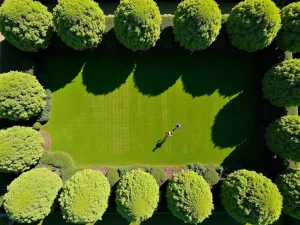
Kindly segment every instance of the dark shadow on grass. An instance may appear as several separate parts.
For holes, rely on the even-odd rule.
[[[95,95],[105,95],[110,93],[118,88],[125,83],[128,77],[134,70],[135,65],[134,62],[134,54],[130,52],[119,52],[118,54],[111,52],[103,52],[105,53],[94,54],[90,54],[87,59],[85,65],[82,75],[83,77],[83,84],[86,88],[87,92],[92,93]]]
[[[247,138],[251,137],[256,134],[258,129],[256,123],[257,119],[256,102],[255,96],[248,95],[245,93],[241,93],[236,97],[229,101],[218,113],[215,118],[214,123],[211,129],[212,140],[217,148],[222,148],[233,147],[238,145],[244,142]]]
[[[135,85],[138,89],[143,95],[152,96],[156,96],[161,94],[169,88],[174,85],[180,76],[180,54],[173,52],[161,52],[149,51],[141,54],[137,57],[137,62],[135,71],[134,76]]]

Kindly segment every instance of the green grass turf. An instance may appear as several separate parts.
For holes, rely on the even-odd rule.
[[[111,51],[106,52],[101,49],[93,53],[73,52],[55,51],[51,54],[47,53],[42,58],[41,68],[50,78],[50,87],[53,92],[51,119],[43,128],[51,134],[52,140],[51,151],[63,151],[69,153],[77,164],[88,165],[124,165],[137,164],[160,165],[180,165],[194,162],[220,164],[224,161],[236,159],[238,163],[247,151],[251,151],[251,158],[259,152],[256,147],[256,100],[257,96],[255,86],[256,79],[255,74],[256,69],[250,54],[237,51],[230,52],[211,49],[192,54],[183,53],[179,51],[148,52],[143,54],[126,51],[116,52]],[[165,142],[162,147],[152,152],[158,140],[162,138],[167,130],[171,130],[178,121],[183,127]]]

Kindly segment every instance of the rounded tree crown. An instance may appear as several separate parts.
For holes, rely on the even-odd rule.
[[[221,188],[221,200],[227,213],[240,223],[259,224],[266,225],[274,223],[275,221],[279,219],[281,212],[283,199],[276,185],[271,180],[264,176],[253,171],[239,170],[232,173],[223,181]]]
[[[5,0],[3,4],[0,9],[0,32],[4,35],[6,40],[11,44],[23,51],[31,52],[35,52],[48,46],[51,40],[53,32],[52,14],[48,12],[47,8],[37,1],[29,0]]]
[[[4,195],[4,207],[7,214],[10,219],[16,222],[21,223],[30,223],[44,219],[50,212],[54,201],[58,193],[62,186],[62,181],[57,174],[47,169],[43,168],[39,168],[37,169],[33,169],[29,171],[22,174],[14,180],[12,182],[7,188],[8,192]]]
[[[149,48],[154,46],[159,38],[160,34],[160,27],[162,20],[159,9],[156,3],[152,0],[122,0],[117,8],[115,13],[114,24],[114,28],[116,36],[121,43],[126,47],[134,51],[141,50],[145,50]]]
[[[121,177],[121,179],[117,185],[116,196],[117,211],[126,219],[131,222],[142,221],[146,220],[152,216],[158,205],[159,197],[159,187],[154,177],[148,173],[140,170],[132,170]]]
[[[227,23],[227,31],[232,44],[236,47],[249,52],[254,52],[262,49],[270,45],[276,36],[281,26],[280,11],[272,0],[246,0],[236,5],[232,10],[228,18]]]
[[[207,48],[214,42],[221,29],[222,17],[221,12],[217,4],[214,0],[185,0],[180,2],[175,12],[174,19],[174,29],[175,40],[179,42],[181,46],[191,51],[195,51]]]
[[[105,18],[103,12],[96,2],[92,0],[60,0],[55,8],[53,13],[54,19],[54,25],[57,33],[65,44],[70,47],[76,50],[84,50],[96,47],[102,41],[102,37],[105,31]]]
[[[182,220],[186,223],[190,223],[195,224],[200,223],[211,215],[214,207],[213,204],[213,199],[209,184],[204,180],[202,176],[198,175],[196,172],[188,170],[189,171],[182,171],[178,173],[174,174],[168,186],[167,191],[167,197],[168,207],[173,214],[173,215]]]
[[[0,74],[0,118],[5,118],[16,121],[21,120],[27,120],[34,116],[36,116],[43,110],[46,103],[46,95],[45,91],[41,85],[34,76],[24,73],[15,71],[11,71],[11,72]]]

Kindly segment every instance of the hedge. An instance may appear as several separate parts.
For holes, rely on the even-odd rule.
[[[300,91],[299,87],[300,83],[300,59],[292,59],[288,60],[285,60],[276,65],[269,70],[265,75],[263,79],[263,93],[265,98],[269,100],[272,104],[283,107],[287,107],[296,106],[300,105]]]
[[[72,159],[67,153],[63,152],[44,152],[36,167],[37,168],[46,168],[59,175],[59,176],[62,180],[64,183],[71,178],[74,174],[80,170],[82,170],[80,168],[76,168]]]
[[[151,167],[145,171],[149,173],[155,178],[155,179],[158,185],[161,186],[168,180],[168,178],[166,174],[162,168],[158,167]]]
[[[279,219],[281,212],[283,199],[276,185],[271,180],[264,176],[253,171],[239,170],[228,175],[223,182],[221,188],[221,194],[220,194],[222,203],[227,213],[240,223],[245,224],[245,223],[254,224],[262,224],[267,225],[273,223]]]
[[[159,187],[155,180],[153,176],[146,172],[139,170],[132,170],[121,177],[116,190],[116,197],[117,211],[125,218],[130,222],[140,222],[144,221],[148,219],[152,216],[158,205],[159,199]]]
[[[197,164],[189,164],[187,168],[197,173],[204,178],[207,183],[212,187],[217,184],[220,180],[220,176],[216,170],[216,168],[215,167],[211,165],[207,165],[201,164],[195,163]]]
[[[48,122],[50,118],[50,113],[52,105],[51,102],[51,90],[47,89],[45,90],[46,96],[46,103],[43,110],[39,115],[37,119],[37,123],[38,122],[42,124],[44,124]]]
[[[162,20],[159,9],[156,3],[152,0],[122,0],[118,6],[115,12],[114,28],[116,35],[117,39],[126,47],[134,51],[141,50],[145,50],[149,48],[154,46],[159,38],[160,34],[160,27]]]
[[[84,0],[86,1],[78,0],[60,0],[54,9],[53,13],[55,29],[58,35],[66,45],[76,50],[84,50],[94,48],[100,44],[102,40],[102,36],[105,31],[105,19],[104,14],[99,5],[92,0]]]
[[[181,46],[191,51],[196,51],[208,48],[215,40],[220,31],[221,27],[222,19],[222,15],[220,10],[217,4],[214,0],[183,0],[178,6],[175,12],[174,19],[174,30],[175,40],[179,42]]]
[[[280,12],[274,3],[270,0],[246,0],[236,5],[232,10],[228,18],[227,25],[227,31],[232,44],[233,45],[238,48],[250,52],[254,52],[262,49],[270,45],[276,36],[281,26]]]
[[[300,50],[300,30],[299,32],[300,26],[300,2],[294,2],[296,3],[292,3],[285,7],[281,10],[282,27],[280,30],[278,38],[279,41],[279,45],[281,49],[286,50],[293,52],[299,52]]]
[[[46,96],[45,92],[43,88],[34,76],[24,73],[15,71],[11,71],[11,72],[0,74],[0,118],[5,118],[16,121],[21,120],[27,120],[41,112],[45,106],[46,102],[45,103]]]
[[[8,187],[8,191],[4,198],[4,206],[6,213],[10,219],[16,222],[21,223],[30,223],[44,219],[50,212],[54,201],[58,193],[62,186],[62,182],[58,175],[45,168],[31,170],[22,174],[11,183]]]
[[[115,186],[118,182],[120,179],[120,177],[119,172],[117,168],[112,168],[107,172],[106,176],[108,180],[111,187]]]
[[[265,137],[266,135],[266,141],[267,145],[270,149],[272,151],[280,157],[290,159],[294,161],[300,162],[300,145],[299,141],[300,137],[300,116],[283,116],[272,123],[267,127]]]
[[[44,48],[49,45],[53,33],[52,14],[46,10],[48,9],[40,3],[36,1],[30,0],[5,0],[0,10],[0,31],[5,37],[6,41],[23,51],[32,52],[36,52],[39,50]]]
[[[283,212],[297,219],[300,219],[300,200],[299,202],[300,196],[300,170],[291,170],[291,169],[285,171],[278,176],[276,180],[276,183],[279,189],[283,196]]]
[[[108,200],[110,193],[110,187],[109,183],[107,179],[101,172],[89,169],[85,169],[76,173],[71,179],[66,182],[61,192],[59,200],[63,216],[63,218],[67,220],[68,223],[83,224],[96,222],[97,220],[101,220],[102,216],[106,210],[108,206]]]
[[[213,207],[213,199],[210,187],[206,181],[200,176],[196,172],[190,171],[181,171],[181,172],[174,174],[167,188],[167,199],[168,207],[174,216],[182,220],[186,223],[196,224],[201,222],[212,214]]]
[[[17,173],[22,172],[29,169],[36,164],[41,157],[43,153],[43,147],[44,141],[40,134],[40,133],[29,127],[14,126],[5,130],[0,130],[0,172],[12,172]]]

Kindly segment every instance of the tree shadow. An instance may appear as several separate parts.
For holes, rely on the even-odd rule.
[[[258,129],[256,124],[257,118],[256,103],[256,99],[252,96],[245,93],[241,93],[226,104],[218,113],[215,118],[214,123],[211,129],[211,134],[212,140],[216,147],[223,148],[231,147],[236,146],[244,142],[247,138],[251,137],[256,134]]]
[[[217,89],[220,94],[226,97],[231,96],[247,89],[252,88],[255,83],[255,79],[253,79],[253,74],[255,74],[252,61],[250,54],[245,54],[241,52],[223,52],[215,51],[211,49],[201,51],[190,54],[186,54],[184,57],[184,65],[182,75],[182,79],[185,92],[188,93],[194,97],[206,95],[212,95]]]
[[[159,52],[151,51],[145,52],[139,55],[134,75],[134,80],[136,88],[138,88],[139,92],[150,97],[153,96],[157,96],[161,94],[169,88],[174,85],[180,76],[180,54],[173,52],[170,53],[169,51],[165,52],[163,51]]]
[[[0,181],[1,179],[0,186],[0,213],[2,213],[3,209],[2,205],[3,201],[3,196],[7,191],[7,186],[20,174],[6,173],[2,173],[1,171],[0,176]]]
[[[135,67],[134,60],[134,54],[130,52],[124,51],[126,52],[120,52],[116,54],[112,52],[104,52],[97,54],[90,54],[87,59],[85,65],[82,75],[83,80],[83,84],[86,88],[86,91],[95,95],[105,95],[110,93],[118,88],[125,83],[129,75],[133,72]]]
[[[63,88],[68,84],[71,83],[81,70],[85,62],[86,54],[83,52],[77,52],[70,49],[67,51],[53,48],[55,49],[49,49],[40,53],[38,61],[38,75],[37,73],[38,78],[44,87],[49,89],[53,92]]]

